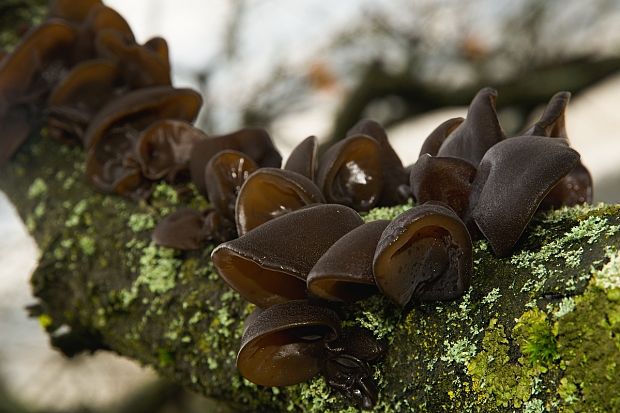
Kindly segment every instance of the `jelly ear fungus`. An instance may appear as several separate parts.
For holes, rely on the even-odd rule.
[[[212,251],[212,260],[220,276],[247,300],[263,308],[291,300],[306,298],[306,278],[311,269],[328,248],[341,237],[364,222],[354,210],[342,205],[325,204],[306,207],[265,223],[236,239],[219,245]]]
[[[411,300],[422,301],[455,299],[464,293],[471,283],[472,269],[472,241],[465,225],[451,209],[438,203],[429,202],[406,211],[393,220],[382,233],[374,256],[373,267],[376,284],[385,295],[400,306],[406,306]]]
[[[472,216],[479,229],[489,241],[496,255],[502,257],[509,255],[544,197],[559,180],[579,163],[579,153],[568,147],[564,139],[530,136],[509,138],[493,146],[485,155],[480,164],[473,185],[470,202],[473,207]]]

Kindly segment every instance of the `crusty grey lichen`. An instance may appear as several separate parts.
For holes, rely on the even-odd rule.
[[[381,392],[375,412],[411,411],[422,412],[461,411],[465,412],[620,411],[620,399],[616,390],[620,364],[620,206],[599,205],[565,208],[536,216],[510,258],[496,259],[485,241],[475,242],[473,286],[463,297],[452,302],[417,304],[404,312],[380,295],[344,308],[345,323],[365,326],[390,345],[386,358],[376,366],[375,377]],[[96,193],[84,182],[82,152],[40,138],[21,150],[15,160],[0,170],[0,185],[17,206],[23,219],[32,221],[32,230],[42,252],[41,262],[32,279],[34,292],[42,303],[41,325],[51,332],[62,325],[100,337],[102,343],[119,353],[154,367],[163,375],[180,382],[198,392],[230,402],[240,411],[355,412],[343,397],[329,388],[322,377],[288,388],[260,388],[239,376],[234,363],[244,319],[254,308],[226,286],[215,273],[209,258],[212,246],[202,251],[184,252],[157,247],[150,240],[151,227],[166,214],[185,205],[206,206],[195,191],[177,192],[171,185],[158,185],[151,203],[132,203],[120,198]],[[365,219],[391,218],[412,205],[371,211]],[[63,159],[62,170],[58,169],[58,159]]]

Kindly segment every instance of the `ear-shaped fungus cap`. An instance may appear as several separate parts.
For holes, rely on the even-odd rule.
[[[294,148],[285,164],[284,169],[298,173],[304,176],[313,182],[316,175],[318,164],[318,140],[315,136],[311,136],[305,139]]]
[[[142,169],[143,174],[147,179],[157,180],[165,177],[167,181],[174,182],[180,174],[189,177],[189,159],[192,147],[198,141],[206,136],[202,131],[194,127],[189,122],[168,119],[164,119],[155,122],[141,133],[136,148],[137,157]]]
[[[463,159],[471,163],[472,165],[477,166],[487,150],[497,143],[505,139],[505,136],[498,119],[495,105],[497,93],[493,88],[483,88],[477,94],[472,101],[469,107],[466,119],[449,135],[437,153],[438,156],[447,157],[454,157]]]
[[[62,60],[75,41],[77,35],[75,29],[60,21],[45,23],[29,32],[16,47],[13,52],[0,61],[0,116],[7,112],[10,106],[23,103],[28,104],[34,103],[47,93],[55,83],[61,71],[59,67],[48,67],[56,60]]]
[[[386,220],[379,220],[367,223],[352,230],[333,244],[317,262],[309,273],[307,280],[308,290],[311,295],[332,301],[350,302],[365,298],[377,292],[373,275],[373,260],[378,241],[390,221]]]
[[[312,305],[306,301],[291,301],[274,306],[262,311],[255,316],[250,316],[241,340],[241,346],[237,358],[237,368],[244,377],[256,384],[267,386],[285,386],[300,383],[308,380],[320,372],[325,358],[325,342],[332,340],[339,334],[340,320],[334,311],[325,307]]]
[[[100,110],[92,121],[84,137],[84,147],[93,148],[102,138],[107,130],[119,125],[130,124],[134,130],[141,131],[145,129],[155,121],[161,119],[174,119],[192,122],[197,115],[202,103],[202,98],[198,93],[190,89],[179,89],[168,86],[159,86],[141,89],[129,93],[110,102]]]
[[[228,150],[224,150],[215,155],[209,162],[205,170],[205,179],[210,200],[216,209],[224,216],[231,221],[235,221],[235,205],[240,189],[247,178],[251,174],[258,168],[255,162],[248,156],[238,151]]]
[[[477,175],[474,181],[470,202],[473,207],[472,215],[479,228],[490,243],[496,255],[501,257],[509,255],[542,200],[555,184],[579,162],[579,154],[567,146],[565,140],[554,138],[525,136],[507,139],[494,146],[486,153],[479,166]]]
[[[384,129],[378,122],[368,119],[362,119],[347,132],[347,137],[358,135],[364,135],[369,136],[376,140],[379,144],[380,150],[380,159],[382,168],[383,180],[383,189],[378,204],[380,206],[391,206],[401,204],[407,201],[408,197],[403,195],[403,191],[398,189],[403,185],[407,185],[409,176],[403,165],[401,160],[391,145]]]
[[[236,239],[219,245],[212,253],[212,260],[220,276],[247,300],[263,308],[294,299],[306,298],[306,277],[314,265],[330,246],[345,234],[363,223],[362,219],[354,210],[342,205],[325,204],[307,207],[287,214],[264,224]]]
[[[359,211],[368,211],[376,205],[380,198],[383,188],[383,176],[380,155],[380,147],[376,140],[366,135],[355,135],[347,138],[331,146],[322,157],[317,177],[317,185],[322,190],[327,202],[347,205]]]
[[[66,50],[74,44],[77,35],[73,28],[61,22],[47,22],[28,33],[12,53],[0,60],[0,128],[3,132],[0,138],[0,165],[9,159],[27,138],[30,131],[30,118],[33,107],[41,103],[56,81],[62,68]],[[61,62],[60,65],[54,62]]]
[[[440,148],[448,137],[464,120],[461,116],[456,118],[452,118],[444,122],[434,129],[425,140],[421,148],[419,156],[426,154],[433,156],[436,156]]]
[[[274,168],[260,168],[249,176],[241,188],[236,201],[235,214],[235,220],[237,224],[237,231],[240,236],[268,221],[290,212],[314,203],[325,203],[325,199],[316,185],[306,177],[291,171]]]
[[[190,159],[190,169],[192,181],[203,195],[207,195],[204,179],[204,174],[205,168],[210,159],[217,153],[222,150],[230,149],[239,151],[247,155],[251,158],[261,167],[272,167],[279,168],[281,165],[282,157],[274,145],[267,131],[263,129],[253,128],[245,128],[230,134],[207,138],[197,142],[192,151]]]
[[[449,300],[459,297],[470,285],[473,265],[472,258],[472,241],[465,225],[451,209],[434,203],[427,203],[404,212],[392,221],[384,231],[376,249],[373,266],[376,284],[385,295],[399,305],[405,306],[413,299],[422,301],[437,300]]]
[[[109,101],[113,96],[119,72],[115,63],[101,59],[95,59],[83,62],[74,67],[60,82],[53,91],[48,100],[48,123],[51,136],[59,140],[80,141],[89,123],[97,111]]]
[[[572,206],[586,202],[591,204],[592,200],[592,179],[588,170],[580,161],[574,168],[555,185],[543,200],[540,205],[540,209],[558,208],[562,206]],[[524,135],[555,137],[568,139],[565,124],[565,111],[570,99],[570,92],[559,92],[552,97],[539,121],[524,133]]]
[[[128,39],[114,29],[107,29],[102,31],[98,34],[96,47],[99,55],[107,58],[118,63],[122,73],[125,83],[129,85],[131,89],[137,89],[147,87],[165,85],[171,85],[169,61],[165,60],[160,52],[149,47],[139,45]],[[158,42],[164,42],[166,41],[158,37]]]
[[[434,157],[428,154],[423,154],[411,168],[410,183],[414,197],[420,204],[429,201],[439,201],[448,205],[463,219],[468,209],[471,188],[476,172],[476,168],[466,161],[458,158],[442,157]]]

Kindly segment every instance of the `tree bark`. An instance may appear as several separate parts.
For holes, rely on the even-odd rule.
[[[475,243],[475,276],[469,293],[454,302],[418,304],[404,311],[378,296],[342,309],[348,323],[365,326],[390,343],[387,357],[376,366],[376,379],[381,390],[377,411],[544,411],[620,411],[619,380],[620,368],[620,206],[603,205],[565,209],[535,216],[511,258],[495,259],[485,241]],[[239,411],[347,411],[349,403],[318,377],[307,383],[280,389],[260,388],[239,377],[234,363],[244,319],[253,309],[215,275],[209,256],[211,248],[189,253],[154,246],[149,239],[152,228],[161,217],[180,206],[204,203],[193,191],[179,191],[160,183],[149,202],[134,203],[118,197],[97,193],[83,180],[84,160],[82,150],[58,144],[45,137],[33,136],[8,165],[0,167],[0,188],[10,197],[41,249],[41,262],[32,277],[32,288],[40,304],[32,310],[49,333],[53,343],[68,355],[85,350],[107,349],[155,368],[160,374],[205,395],[224,401]],[[375,210],[368,218],[388,216],[397,209]]]

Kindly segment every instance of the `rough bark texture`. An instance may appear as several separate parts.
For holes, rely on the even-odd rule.
[[[620,206],[599,206],[558,210],[535,218],[511,258],[495,259],[486,242],[476,242],[474,283],[469,293],[455,302],[418,305],[404,312],[379,296],[343,309],[347,323],[363,325],[390,343],[387,357],[376,366],[376,378],[382,392],[376,411],[526,411],[620,412],[620,395],[617,390],[620,372]],[[40,264],[32,278],[32,287],[41,304],[38,317],[56,344],[70,352],[85,348],[106,348],[157,369],[163,375],[196,391],[228,402],[238,411],[355,411],[340,394],[330,391],[322,378],[287,388],[259,388],[240,377],[234,366],[243,320],[253,309],[216,276],[209,258],[210,248],[196,253],[184,253],[151,245],[149,232],[161,217],[181,205],[203,203],[192,191],[179,196],[171,187],[159,184],[151,202],[138,204],[94,192],[84,181],[82,150],[57,144],[44,137],[33,137],[8,166],[0,167],[0,187],[15,204],[41,250]],[[366,219],[392,216],[404,207],[373,210]]]

